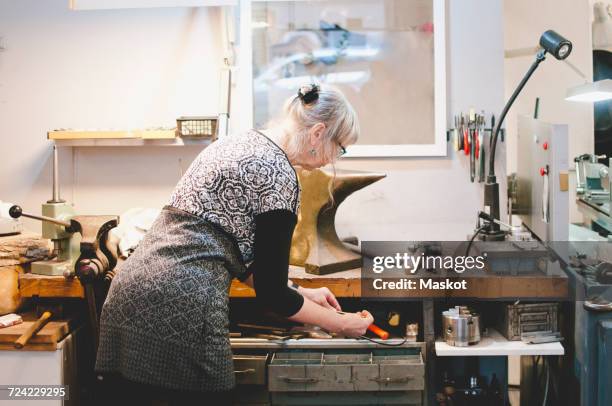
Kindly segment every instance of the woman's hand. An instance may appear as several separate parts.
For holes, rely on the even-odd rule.
[[[350,337],[358,337],[365,334],[367,329],[374,321],[373,317],[368,311],[362,310],[361,312],[355,313],[344,313],[340,315],[342,317],[341,322],[341,328],[339,332],[344,335]]]
[[[339,311],[341,311],[341,308],[336,298],[330,290],[326,287],[317,288],[313,289],[300,287],[298,291],[301,295],[318,304],[321,306]]]

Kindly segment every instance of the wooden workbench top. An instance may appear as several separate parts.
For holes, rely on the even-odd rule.
[[[52,276],[38,275],[29,273],[19,275],[19,290],[22,298],[37,297],[53,297],[80,298],[84,298],[84,291],[78,279],[75,278],[67,279],[62,276]]]
[[[18,350],[14,347],[14,343],[21,335],[25,333],[36,320],[29,317],[20,324],[4,328],[0,328],[0,350],[34,351],[55,351],[57,348],[57,343],[63,339],[67,335],[70,330],[68,321],[62,320],[49,322],[36,334],[31,338],[26,346],[22,349]]]
[[[338,297],[360,297],[361,293],[361,284],[360,269],[356,269],[325,275],[316,275],[306,273],[304,268],[295,266],[290,266],[289,277],[291,280],[303,287],[310,288],[327,287]],[[236,280],[233,280],[229,296],[238,298],[251,297],[255,297],[255,291],[247,285]]]
[[[416,290],[408,292],[398,291],[394,297],[401,298],[413,298],[452,297],[494,299],[537,298],[561,299],[568,296],[568,286],[567,277],[563,274],[549,275],[533,275],[521,276],[503,275],[491,277],[461,277],[467,281],[468,288],[464,290],[447,290],[433,291]],[[306,273],[303,268],[291,266],[289,274],[290,279],[301,286],[308,288],[328,287],[336,296],[342,298],[361,297],[362,282],[360,268],[326,275],[315,275]],[[84,297],[83,289],[77,279],[66,280],[63,276],[44,276],[27,273],[19,276],[19,289],[22,297],[73,297],[80,298]],[[230,291],[230,297],[239,298],[247,298],[256,296],[254,290],[241,282],[233,280]],[[440,279],[445,276],[435,276]]]
[[[500,299],[533,298],[561,299],[568,296],[568,283],[566,275],[560,271],[552,275],[538,274],[517,276],[513,275],[477,276],[466,276],[460,278],[467,281],[467,290],[443,290],[433,291],[429,290],[397,291],[392,297],[421,299],[426,298],[447,298],[451,297],[460,298]],[[337,297],[362,297],[362,284],[361,269],[356,269],[325,275],[316,275],[306,273],[303,267],[290,266],[289,278],[301,286],[308,288],[328,287]],[[254,290],[234,279],[230,293],[232,297],[255,297]],[[430,276],[434,279],[441,279],[452,276],[457,277],[457,275],[446,274]],[[388,290],[383,297],[390,297]]]

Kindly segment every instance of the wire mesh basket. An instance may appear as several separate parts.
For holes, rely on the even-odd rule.
[[[177,118],[177,136],[184,138],[190,138],[215,139],[217,138],[217,117],[213,116],[185,116]]]

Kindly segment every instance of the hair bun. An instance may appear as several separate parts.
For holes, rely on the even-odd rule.
[[[300,87],[298,91],[298,96],[302,101],[303,103],[307,105],[315,101],[319,98],[319,86],[315,84],[305,85]]]

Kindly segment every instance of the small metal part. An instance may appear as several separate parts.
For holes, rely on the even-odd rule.
[[[406,326],[406,335],[407,341],[411,342],[415,342],[417,341],[418,333],[418,323],[408,323]]]
[[[595,298],[590,300],[586,300],[583,305],[586,310],[597,312],[608,312],[612,311],[612,302],[599,298]]]
[[[34,215],[33,214],[23,213],[22,208],[17,205],[13,205],[9,210],[9,215],[13,218],[25,217],[28,218],[44,221],[58,225],[66,227],[71,227],[71,222],[59,220],[51,217]]]
[[[46,203],[61,203],[66,202],[60,198],[59,181],[59,172],[58,155],[57,146],[53,144],[53,161],[52,184],[52,199]]]
[[[528,344],[539,344],[555,342],[559,342],[563,341],[563,338],[559,332],[537,332],[535,333],[524,334],[520,337],[522,341]]]

